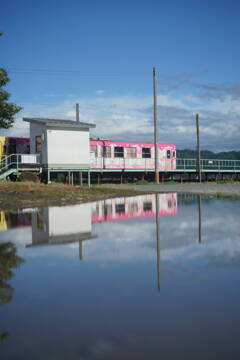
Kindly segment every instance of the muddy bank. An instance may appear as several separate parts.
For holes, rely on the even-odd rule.
[[[144,185],[134,185],[130,184],[116,185],[109,185],[108,188],[111,189],[134,190],[146,192],[163,192],[161,193],[170,192],[175,192],[180,193],[178,192],[192,193],[218,195],[218,196],[222,195],[229,196],[240,196],[240,183],[232,184],[219,184],[205,183],[201,184],[195,183],[197,184],[174,184]]]

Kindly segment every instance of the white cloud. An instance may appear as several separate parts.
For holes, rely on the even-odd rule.
[[[80,105],[80,121],[94,123],[98,126],[92,131],[92,136],[133,141],[152,141],[153,137],[152,96],[107,96],[105,95],[86,98],[77,98],[70,100],[61,102],[56,105],[50,106],[45,105],[23,104],[24,109],[17,117],[15,126],[11,129],[2,131],[5,134],[11,136],[28,136],[28,124],[21,121],[23,116],[48,117],[66,119],[75,119],[75,104],[77,101]],[[231,98],[229,95],[223,99],[205,99],[189,94],[184,95],[168,94],[158,96],[159,112],[159,136],[162,143],[175,143],[178,148],[195,148],[195,115],[198,111],[200,115],[201,143],[203,148],[217,151],[222,150],[239,149],[240,123],[240,100]],[[103,90],[97,90],[98,94],[104,95]]]
[[[103,90],[96,90],[96,94],[99,95],[101,95],[105,93],[105,91]]]

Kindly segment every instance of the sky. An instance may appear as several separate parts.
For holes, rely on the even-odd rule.
[[[92,136],[107,139],[133,141],[153,141],[153,123],[152,68],[156,68],[157,80],[158,124],[159,142],[176,144],[179,149],[196,147],[195,115],[199,112],[200,122],[200,138],[201,148],[217,151],[240,150],[240,49],[239,45],[240,25],[239,20],[240,2],[236,0],[190,0],[146,1],[124,0],[120,1],[46,0],[8,0],[1,4],[1,30],[4,34],[0,39],[0,67],[7,69],[11,81],[4,88],[12,94],[10,100],[22,106],[23,110],[17,114],[14,127],[8,130],[1,130],[1,135],[16,136],[29,136],[28,124],[22,121],[22,117],[44,117],[75,120],[75,102],[80,104],[80,121],[94,123],[97,127],[91,132]]]

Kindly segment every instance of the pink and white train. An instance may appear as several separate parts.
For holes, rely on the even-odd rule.
[[[92,169],[118,169],[141,170],[153,170],[155,167],[155,151],[153,143],[133,142],[116,141],[102,140],[98,139],[98,140],[91,139],[90,142],[91,166]],[[158,144],[158,166],[159,170],[172,170],[176,169],[176,145],[170,144]]]

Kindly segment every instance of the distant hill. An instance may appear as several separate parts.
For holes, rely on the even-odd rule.
[[[207,150],[202,150],[201,153],[201,158],[206,159],[223,159],[236,160],[240,160],[240,151],[232,151],[215,153],[211,151]],[[183,150],[177,150],[177,157],[180,158],[187,158],[191,159],[192,158],[196,158],[196,152],[195,150],[185,149]]]

